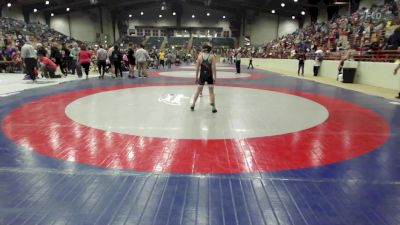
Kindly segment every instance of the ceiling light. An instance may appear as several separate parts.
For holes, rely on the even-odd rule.
[[[48,5],[51,3],[49,1],[45,1],[45,4]]]
[[[192,18],[195,18],[195,15],[192,15]]]
[[[54,15],[54,13],[51,13],[52,18]]]
[[[302,10],[301,15],[305,15],[306,14],[304,10],[303,12]]]
[[[292,16],[293,21],[295,19],[297,18],[294,16]]]
[[[144,12],[139,13],[142,15],[144,15]]]
[[[349,2],[341,1],[336,1],[335,0],[334,5],[345,5],[349,4]]]
[[[175,16],[176,14],[176,12],[171,13]]]
[[[294,2],[298,2],[298,0],[294,0]]]
[[[129,18],[132,18],[132,14],[129,14]]]
[[[66,11],[69,12],[70,10],[70,8],[66,8]]]
[[[167,10],[166,2],[164,0],[161,4],[161,9],[162,11]]]
[[[227,17],[225,16],[221,17],[224,19]]]
[[[281,7],[285,7],[285,3],[281,3]]]
[[[8,2],[7,7],[11,7],[12,5],[13,4],[9,3]]]
[[[271,13],[274,14],[277,12],[275,10],[271,10]]]
[[[208,16],[210,16],[210,13],[205,14]]]
[[[35,7],[35,9],[33,9],[33,12],[36,13],[38,11]]]
[[[162,18],[162,15],[160,13],[159,18]]]

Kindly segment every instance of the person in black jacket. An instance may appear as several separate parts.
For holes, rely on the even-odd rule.
[[[61,72],[65,75],[66,75],[66,72],[64,70],[62,60],[62,55],[59,49],[57,44],[55,43],[54,43],[51,49],[51,53],[50,56],[54,63],[55,61],[56,65],[60,67]]]
[[[300,76],[300,72],[301,70],[301,75],[304,76],[304,68],[306,57],[306,56],[304,52],[305,51],[301,49],[298,54],[297,56],[298,62],[298,76]]]
[[[134,78],[135,78],[134,73],[135,68],[136,64],[136,60],[135,55],[134,57],[135,52],[133,48],[133,44],[131,43],[129,43],[128,55],[127,55],[129,63],[129,77]]]
[[[119,50],[119,46],[117,45],[114,46],[114,51],[112,53],[110,57],[110,62],[114,65],[115,71],[115,76],[117,79],[118,75],[118,71],[120,74],[121,78],[123,78],[122,70],[122,66],[121,61],[123,60],[123,56],[121,52]]]

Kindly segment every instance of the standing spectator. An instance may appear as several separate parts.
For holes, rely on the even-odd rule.
[[[152,59],[153,69],[159,69],[159,56],[156,51],[157,50],[152,50],[154,51],[151,51],[149,55],[150,55],[151,59]]]
[[[62,55],[58,47],[57,43],[53,43],[53,45],[51,49],[51,54],[50,56],[53,61],[54,62],[55,62],[57,66],[59,66],[60,69],[63,75],[66,75],[66,72],[64,70],[62,60]]]
[[[304,68],[305,64],[306,56],[304,52],[305,51],[301,49],[300,48],[299,53],[297,56],[298,62],[299,62],[298,67],[298,74],[300,77],[300,70],[302,71],[301,75],[304,76]]]
[[[148,53],[144,48],[144,45],[141,44],[139,49],[136,51],[135,56],[138,66],[138,76],[141,77],[147,77],[146,69],[147,65],[147,61],[151,58],[150,57]]]
[[[237,72],[235,73],[240,74],[240,70],[241,58],[241,53],[239,49],[238,49],[236,54],[235,56],[236,70]]]
[[[78,54],[80,50],[77,44],[74,44],[74,47],[71,49],[70,54],[72,60],[71,61],[71,68],[73,76],[75,73],[75,69],[76,71],[77,66],[80,66],[78,55]]]
[[[31,78],[33,82],[35,82],[36,76],[35,72],[35,68],[37,68],[37,61],[36,59],[37,55],[34,48],[33,47],[29,42],[26,42],[23,46],[21,50],[21,57],[23,60],[24,61],[27,73]]]
[[[165,68],[165,53],[162,49],[159,54],[160,68],[162,64],[163,68],[164,70]]]
[[[121,61],[123,60],[123,56],[119,49],[118,45],[115,45],[114,48],[114,50],[111,55],[110,60],[111,64],[115,65],[114,66],[115,71],[115,75],[116,79],[118,77],[118,73],[120,73],[121,78],[123,78],[122,70],[122,66]]]
[[[250,55],[248,68],[249,70],[251,65],[252,69],[254,69],[253,62],[253,55],[251,52]]]
[[[107,52],[103,47],[104,46],[100,45],[98,50],[97,53],[97,64],[100,76],[99,78],[102,79],[104,79],[104,76],[106,68]]]
[[[64,42],[62,45],[62,53],[63,57],[62,57],[64,72],[65,70],[65,75],[67,75],[69,71],[70,67],[71,60],[70,57],[70,50],[66,45]]]
[[[396,61],[397,65],[397,66],[394,71],[393,75],[397,75],[397,73],[400,67],[400,61],[398,60]],[[399,96],[397,96],[394,98],[400,99],[400,91],[398,95]],[[400,80],[399,82],[399,87],[400,85]]]
[[[86,80],[88,80],[90,64],[91,62],[91,54],[87,49],[85,45],[83,45],[82,44],[81,49],[78,54],[80,65],[84,68],[86,76]]]
[[[129,65],[129,76],[127,77],[135,78],[134,74],[136,63],[136,59],[134,55],[133,43],[129,43],[128,53],[127,54]]]
[[[107,52],[107,58],[109,62],[106,64],[109,64],[111,69],[111,74],[114,74],[115,70],[114,66],[111,62],[110,60],[112,52],[114,51],[114,46],[113,46],[109,48]]]
[[[314,69],[313,67],[314,70],[313,73],[314,71],[314,76],[318,76],[322,61],[323,61],[323,54],[322,50],[318,50],[315,53]]]
[[[166,64],[169,70],[170,68],[171,70],[171,67],[173,59],[173,54],[169,51],[166,57],[167,58],[166,63]]]

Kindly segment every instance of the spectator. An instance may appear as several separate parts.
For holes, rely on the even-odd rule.
[[[53,45],[51,49],[51,54],[50,56],[53,61],[60,69],[63,75],[66,75],[66,71],[65,73],[63,66],[62,55],[58,47],[58,45],[57,43],[53,43]]]
[[[86,80],[88,80],[89,75],[89,71],[91,60],[91,54],[87,49],[85,45],[83,45],[82,44],[81,49],[78,54],[80,65],[84,68],[86,76]]]
[[[34,83],[36,79],[35,67],[37,70],[37,61],[36,59],[37,55],[34,48],[33,47],[29,42],[26,42],[23,46],[21,50],[21,57],[23,60],[24,61],[27,73],[31,78]]]
[[[147,61],[151,58],[150,57],[148,53],[144,48],[144,45],[141,44],[139,49],[136,51],[135,56],[137,62],[138,68],[138,76],[141,77],[147,77],[146,69],[147,65]]]
[[[239,48],[236,52],[235,57],[236,70],[236,74],[240,74],[241,70],[240,72],[241,60],[241,53]]]
[[[63,68],[65,72],[65,75],[67,75],[69,71],[71,62],[70,49],[67,47],[65,43],[62,43],[62,56],[63,56],[62,58]]]
[[[74,76],[75,72],[75,71],[78,65],[79,67],[81,66],[79,61],[78,54],[80,50],[78,46],[79,45],[75,43],[73,47],[70,52],[71,60],[71,70],[73,71],[71,71]]]
[[[43,55],[38,55],[39,62],[41,63],[43,69],[44,77],[49,78],[55,78],[55,72],[57,68],[57,65],[51,60],[45,56]]]
[[[298,55],[297,54],[298,64],[298,74],[300,77],[300,70],[302,71],[301,75],[304,76],[304,68],[305,64],[306,56],[304,52],[304,50],[300,49]]]
[[[164,70],[165,68],[165,53],[162,49],[159,54],[160,67],[160,69],[162,64],[163,68]]]
[[[397,66],[394,71],[393,75],[397,75],[397,73],[400,67],[400,61],[398,61],[400,60],[396,61]],[[400,99],[400,91],[398,95],[399,96],[397,96],[394,98]],[[399,83],[400,85],[400,82]]]
[[[317,50],[315,53],[315,58],[313,72],[314,72],[314,76],[318,76],[322,61],[323,61],[323,51],[321,50]]]
[[[119,47],[120,46],[116,45],[114,46],[114,50],[111,55],[110,60],[111,64],[113,64],[115,69],[115,75],[116,79],[118,77],[118,73],[120,73],[120,77],[123,78],[122,69],[122,65],[121,61],[123,60],[123,56],[121,52],[119,51]]]
[[[98,78],[104,79],[105,70],[106,70],[107,52],[103,47],[104,46],[100,45],[98,50],[97,53],[97,64],[100,75],[100,77]]]
[[[167,58],[166,63],[166,64],[169,70],[170,68],[171,70],[171,66],[173,61],[173,53],[172,55],[171,51],[169,51],[166,57]]]
[[[248,68],[249,70],[251,65],[252,69],[254,69],[253,62],[253,55],[251,52],[250,55]]]
[[[127,54],[129,65],[129,76],[127,77],[135,78],[134,74],[136,63],[136,59],[134,54],[135,54],[133,47],[133,44],[131,43],[129,43],[129,46]]]
[[[400,44],[400,27],[396,29],[393,34],[389,37],[388,44],[388,48],[392,50],[397,50],[399,48]]]

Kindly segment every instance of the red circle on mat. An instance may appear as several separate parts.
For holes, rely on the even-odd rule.
[[[264,77],[265,77],[265,75],[254,73],[246,73],[250,75],[249,77],[240,77],[234,78],[236,77],[228,78],[218,78],[218,74],[217,77],[217,82],[221,80],[241,80],[254,79],[258,79]],[[195,80],[195,77],[192,78],[188,77],[177,77],[164,75],[160,75],[160,72],[156,71],[152,71],[147,73],[151,76],[169,78],[173,78],[186,79],[190,79]],[[175,71],[171,70],[172,71],[161,71],[164,72],[183,72],[184,70]],[[188,70],[188,72],[193,72],[190,70]],[[226,72],[228,72],[227,70]]]
[[[76,99],[101,92],[129,88],[152,86],[168,86],[164,84],[145,84],[94,88],[53,95],[25,104],[14,110],[3,120],[2,127],[6,135],[17,143],[27,148],[51,157],[96,166],[140,171],[190,174],[199,173],[237,173],[271,171],[306,168],[330,164],[354,158],[371,151],[386,142],[389,136],[390,128],[383,118],[371,110],[356,104],[336,98],[309,93],[278,88],[244,85],[224,85],[228,86],[261,89],[291,94],[309,99],[322,105],[328,109],[330,115],[326,121],[312,128],[297,132],[274,136],[240,139],[206,140],[190,140],[146,137],[131,135],[120,134],[88,127],[73,121],[65,115],[65,107]]]

